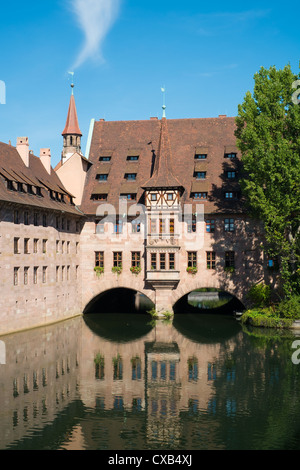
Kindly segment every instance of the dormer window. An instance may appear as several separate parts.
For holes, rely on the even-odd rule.
[[[204,171],[196,171],[194,175],[198,181],[199,180],[206,179],[206,172]]]
[[[97,174],[96,177],[97,180],[101,182],[102,181],[107,181],[108,179],[108,174]]]
[[[235,153],[225,153],[225,158],[231,159],[235,159],[237,156],[237,154]]]
[[[137,161],[139,160],[139,156],[135,156],[133,155],[131,156],[127,156],[127,161]]]
[[[207,159],[207,154],[202,153],[200,154],[195,154],[195,160],[203,160]]]
[[[136,194],[122,194],[120,195],[121,199],[125,199],[131,201],[135,201],[137,196]]]
[[[238,178],[237,177],[237,173],[236,171],[228,170],[230,171],[226,171],[226,175],[227,179],[231,179],[230,180]]]
[[[127,173],[129,174],[125,174],[125,179],[129,181],[135,181],[137,176],[137,174],[135,173]]]
[[[197,193],[199,192],[195,193],[192,194],[193,199],[199,199],[206,200],[208,195],[208,193],[206,192]]]
[[[236,191],[232,192],[231,191],[229,192],[225,192],[224,194],[224,198],[227,199],[235,199],[235,200],[239,199],[240,195],[240,193]]]
[[[103,156],[99,158],[99,161],[102,162],[110,162],[111,160],[111,156]]]

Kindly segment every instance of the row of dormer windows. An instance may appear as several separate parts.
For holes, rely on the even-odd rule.
[[[208,156],[208,154],[206,153],[196,153],[194,156],[195,160],[206,160]],[[100,162],[111,162],[112,158],[112,156],[100,156],[99,159]],[[226,153],[224,154],[224,158],[230,159],[234,159],[237,157],[237,153],[232,153],[234,152],[230,153]],[[139,156],[137,155],[130,155],[125,159],[128,161],[137,161],[139,160]]]

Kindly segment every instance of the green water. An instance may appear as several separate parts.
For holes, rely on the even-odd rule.
[[[255,329],[247,330],[232,317],[219,315],[176,315],[173,323],[151,323],[149,315],[117,315],[109,314],[79,318],[52,326],[0,338],[5,347],[5,364],[0,365],[0,449],[64,450],[175,450],[300,449],[300,365],[292,363],[293,343],[297,339],[292,332]]]

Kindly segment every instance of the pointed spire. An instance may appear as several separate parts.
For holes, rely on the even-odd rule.
[[[73,91],[74,89],[74,83],[71,84],[72,92],[69,107],[67,119],[65,128],[62,134],[64,136],[69,135],[73,135],[82,136],[81,130],[80,130],[78,122],[77,112],[75,100]]]
[[[164,116],[161,122],[161,130],[158,151],[156,158],[152,177],[148,181],[144,186],[145,189],[156,188],[183,188],[182,184],[177,180],[172,171],[171,164],[171,149],[168,129],[167,120]]]

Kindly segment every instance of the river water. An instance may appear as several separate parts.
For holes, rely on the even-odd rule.
[[[143,314],[128,315],[112,314],[81,317],[51,326],[11,335],[0,338],[0,449],[23,450],[163,450],[206,450],[300,449],[300,366],[292,361],[293,344],[297,337],[290,331],[246,329],[232,317],[221,315],[176,315],[173,322],[151,322],[151,317]]]

